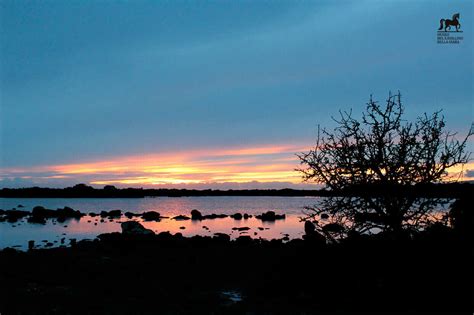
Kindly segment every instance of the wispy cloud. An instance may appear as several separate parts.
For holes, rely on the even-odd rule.
[[[197,185],[203,188],[207,186],[232,186],[232,184],[243,184],[248,183],[250,187],[256,183],[268,183],[268,187],[287,185],[297,185],[301,183],[300,175],[294,170],[298,163],[295,153],[307,150],[307,145],[284,144],[282,145],[267,145],[247,147],[233,147],[218,149],[205,149],[131,156],[123,156],[101,160],[71,164],[49,165],[26,168],[8,168],[0,169],[0,174],[3,184],[11,183],[16,179],[22,179],[21,183],[30,182],[34,184],[49,185],[66,185],[72,182],[84,182],[95,185],[109,185],[144,187]]]

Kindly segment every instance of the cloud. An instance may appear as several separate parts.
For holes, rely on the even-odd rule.
[[[474,178],[474,169],[468,169],[470,170],[466,170],[464,177],[469,178]]]
[[[296,152],[306,151],[307,147],[303,145],[283,144],[279,145],[266,145],[247,147],[232,147],[217,149],[204,149],[164,153],[129,156],[122,156],[86,162],[18,168],[6,168],[0,169],[0,184],[5,187],[15,187],[36,185],[61,187],[80,182],[98,186],[105,185],[115,185],[121,187],[150,187],[215,188],[266,188],[311,187],[307,184],[301,184],[301,176],[294,170],[298,165]]]

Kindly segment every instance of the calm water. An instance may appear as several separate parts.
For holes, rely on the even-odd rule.
[[[179,221],[164,219],[160,222],[142,222],[144,226],[157,232],[168,231],[172,233],[179,232],[186,236],[199,235],[212,235],[218,232],[229,234],[234,237],[241,235],[249,235],[256,238],[260,237],[268,239],[281,238],[288,234],[290,238],[300,238],[303,233],[303,224],[299,219],[303,214],[304,207],[318,203],[318,197],[182,197],[178,198],[161,197],[157,198],[113,198],[109,199],[89,198],[0,198],[0,209],[11,209],[23,204],[25,210],[30,210],[35,206],[40,205],[52,209],[60,208],[67,206],[84,213],[93,212],[97,213],[104,210],[120,209],[124,212],[128,211],[139,213],[152,210],[157,211],[164,216],[173,216],[181,214],[189,215],[192,209],[197,209],[204,214],[232,214],[237,212],[246,213],[254,215],[271,210],[279,214],[287,214],[286,219],[273,222],[263,222],[254,218],[246,220],[235,220],[230,218],[200,221]],[[35,240],[36,244],[43,245],[49,241],[59,246],[61,238],[66,238],[66,245],[69,238],[84,239],[92,239],[102,233],[120,231],[120,223],[127,220],[123,217],[119,220],[100,222],[100,218],[86,216],[79,220],[71,220],[61,224],[50,220],[46,225],[32,224],[27,223],[23,220],[15,224],[0,222],[0,247],[15,246],[19,248],[26,248],[28,240]],[[247,234],[232,230],[233,227],[251,227]]]

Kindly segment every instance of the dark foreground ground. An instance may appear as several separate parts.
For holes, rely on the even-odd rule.
[[[375,236],[368,236],[353,234],[337,243],[326,244],[324,237],[307,228],[305,240],[273,241],[255,240],[246,235],[231,241],[228,235],[218,234],[213,237],[198,237],[186,238],[179,234],[174,235],[164,232],[157,235],[134,221],[122,222],[123,233],[102,234],[95,241],[81,241],[64,248],[34,249],[24,252],[8,249],[0,250],[0,314],[263,314],[311,314],[367,312],[398,312],[457,313],[472,314],[473,288],[472,205],[474,201],[470,197],[455,201],[449,213],[450,225],[434,224],[422,232],[406,234],[381,233]],[[30,216],[36,221],[51,214],[51,210],[39,208]],[[58,209],[54,214],[70,213],[80,215],[72,209]]]
[[[329,312],[375,311],[380,312],[462,312],[472,314],[472,248],[465,235],[449,229],[436,229],[429,233],[421,234],[413,240],[391,240],[387,237],[347,240],[335,246],[300,240],[288,242],[251,240],[245,237],[231,242],[224,237],[201,237],[185,238],[168,234],[129,236],[118,233],[103,235],[95,242],[80,242],[69,248],[44,249],[19,252],[9,249],[0,252],[0,314],[7,314],[319,314]],[[222,292],[234,290],[243,297],[241,301],[234,302]]]

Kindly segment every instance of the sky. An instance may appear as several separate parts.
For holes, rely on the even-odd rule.
[[[330,128],[335,127],[331,117],[341,109],[362,112],[370,95],[383,102],[390,92],[401,91],[407,119],[414,119],[421,114],[443,109],[448,129],[466,135],[473,120],[473,31],[474,13],[472,1],[305,1],[301,0],[129,1],[3,1],[0,6],[0,187],[63,187],[85,182],[98,187],[108,184],[124,187],[234,188],[314,188],[302,182],[295,153],[306,151],[314,144],[317,125]],[[459,11],[463,40],[458,44],[437,44],[436,36],[440,18],[449,18]],[[474,168],[471,163],[465,170],[465,177],[474,179]],[[472,152],[472,140],[467,148]]]

